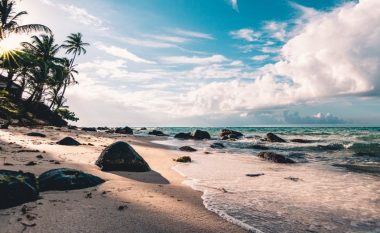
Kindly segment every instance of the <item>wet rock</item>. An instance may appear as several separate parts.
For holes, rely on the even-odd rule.
[[[145,127],[140,128],[141,131],[144,131],[148,129]]]
[[[36,137],[40,137],[45,138],[46,136],[47,135],[37,132],[31,132],[26,134],[27,136]]]
[[[60,145],[71,146],[77,146],[82,145],[79,142],[74,139],[70,137],[66,137],[61,140],[56,143]]]
[[[129,127],[126,127],[122,128],[118,128],[115,130],[115,134],[116,133],[120,134],[133,135],[133,129],[132,129]]]
[[[264,140],[271,142],[275,142],[282,143],[286,142],[285,140],[276,135],[272,133],[269,133],[266,135],[266,139]]]
[[[198,140],[200,140],[211,139],[211,138],[210,134],[206,131],[199,130],[195,130],[192,134],[193,135],[191,135],[193,139]]]
[[[176,162],[187,163],[189,163],[193,160],[191,160],[191,157],[187,156],[182,156],[184,157],[180,157],[176,159],[172,159]]]
[[[249,148],[257,150],[269,150],[270,148],[263,145],[255,144],[250,146],[249,147]]]
[[[102,169],[100,170],[107,171],[122,171],[141,172],[145,172],[150,171],[150,167],[146,162],[129,144],[125,142],[120,141],[116,142],[105,148],[96,162],[96,165]]]
[[[189,152],[193,152],[197,151],[197,150],[189,146],[182,146],[184,147],[180,147],[179,150],[182,151]]]
[[[36,158],[38,159],[42,159],[45,158],[41,155],[37,155]]]
[[[33,201],[37,200],[39,195],[36,184],[36,179],[34,175],[30,173],[16,172],[17,171],[0,170],[0,209],[10,208],[24,203]]]
[[[225,148],[224,144],[222,143],[214,143],[210,145],[211,148],[216,149],[221,149]]]
[[[313,141],[304,139],[292,139],[289,141],[296,143],[313,143]]]
[[[97,129],[93,127],[84,127],[80,129],[83,131],[90,132],[97,132]]]
[[[192,139],[192,137],[191,133],[179,133],[175,135],[174,138],[178,139],[189,140],[187,139]]]
[[[165,134],[161,131],[157,130],[152,130],[154,131],[148,132],[149,135],[160,136],[169,136]]]
[[[278,154],[277,154],[273,152],[260,152],[258,155],[258,157],[263,158],[263,159],[277,163],[285,163],[287,164],[294,163],[296,162],[291,159],[285,157],[285,156]]]
[[[220,138],[223,140],[235,139],[239,139],[244,136],[241,132],[231,130],[227,129],[223,129],[220,134]]]
[[[265,174],[263,173],[253,173],[251,174],[246,174],[247,177],[257,177],[262,176]]]
[[[78,170],[67,168],[61,168],[50,170],[42,174],[38,178],[39,186],[41,191],[54,191],[52,190],[59,191],[69,190],[82,189],[92,187],[99,185],[105,182],[104,180],[98,177]]]
[[[29,162],[24,165],[27,166],[33,166],[37,165],[37,163],[33,161],[29,161]]]

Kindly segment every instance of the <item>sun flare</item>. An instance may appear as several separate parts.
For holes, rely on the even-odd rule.
[[[1,55],[17,50],[21,48],[21,43],[27,40],[22,36],[16,35],[10,35],[10,36],[0,40],[0,55]]]

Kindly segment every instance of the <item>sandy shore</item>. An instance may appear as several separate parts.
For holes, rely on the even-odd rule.
[[[182,184],[184,178],[171,168],[176,164],[171,160],[184,153],[151,143],[148,138],[127,136],[108,135],[104,133],[90,133],[78,131],[49,128],[39,129],[17,128],[0,131],[0,169],[17,170],[39,174],[53,168],[66,167],[79,169],[100,177],[108,181],[99,187],[65,192],[47,192],[41,193],[41,199],[35,202],[25,204],[27,210],[25,214],[21,211],[22,206],[4,210],[0,210],[0,233],[29,232],[130,232],[246,232],[240,228],[224,220],[215,214],[207,210],[202,204],[201,193],[193,190]],[[149,164],[153,171],[145,173],[117,172],[108,173],[100,171],[94,164],[104,147],[118,140],[129,142]],[[61,146],[54,143],[66,136],[70,136],[75,138],[84,145],[77,147]],[[47,138],[37,138],[24,135],[32,131],[46,134]],[[25,166],[28,161],[38,162],[37,166]],[[10,163],[14,166],[4,166],[2,158],[6,158],[6,163]],[[35,157],[41,155],[45,158],[40,160]],[[124,206],[124,210],[119,210],[119,206]],[[39,152],[29,152],[36,149]],[[17,152],[21,150],[26,152]]]

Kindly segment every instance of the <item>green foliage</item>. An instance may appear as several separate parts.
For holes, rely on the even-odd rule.
[[[61,109],[57,109],[56,112],[64,119],[71,121],[75,121],[75,122],[79,120],[80,119],[76,117],[74,112],[69,111],[69,109],[67,108],[59,108]]]

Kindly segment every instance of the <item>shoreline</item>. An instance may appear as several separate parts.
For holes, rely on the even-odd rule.
[[[12,128],[8,130],[0,130],[1,152],[13,166],[5,166],[0,163],[0,169],[15,170],[21,170],[34,173],[38,175],[47,170],[55,168],[65,167],[78,169],[103,178],[108,182],[96,187],[66,192],[45,192],[40,194],[43,199],[8,209],[0,210],[0,227],[6,232],[102,232],[108,231],[115,232],[218,232],[222,229],[227,232],[247,232],[243,229],[227,221],[216,214],[206,209],[202,202],[202,194],[181,183],[186,179],[172,169],[176,164],[171,160],[184,153],[174,151],[167,147],[152,143],[150,138],[95,133],[72,130],[48,128]],[[118,140],[129,142],[152,168],[151,172],[144,173],[122,172],[102,172],[93,163],[97,158],[104,147]],[[72,136],[84,145],[77,147],[59,146],[54,143],[66,136]],[[29,137],[24,134],[34,131],[46,134],[47,138],[39,138]],[[27,206],[29,216],[33,216],[32,220],[22,213],[21,209],[23,205]],[[20,148],[41,151],[39,152],[30,152],[14,153]],[[29,161],[37,161],[37,166],[24,166]],[[44,158],[41,162],[35,159],[37,154],[42,154]],[[126,209],[122,211],[118,210],[121,205],[125,205]],[[87,193],[91,193],[91,198],[86,198]],[[59,165],[48,161],[59,161]]]

